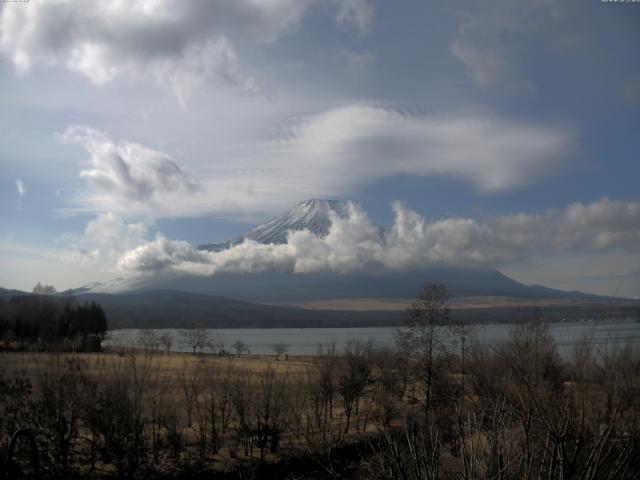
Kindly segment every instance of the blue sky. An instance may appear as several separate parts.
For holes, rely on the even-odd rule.
[[[27,289],[40,280],[62,289],[129,274],[123,259],[150,248],[157,237],[198,244],[225,240],[309,197],[352,199],[374,220],[388,227],[398,220],[390,204],[399,200],[428,223],[465,219],[475,222],[479,233],[462,239],[459,221],[438,241],[476,252],[473,265],[498,269],[523,282],[609,294],[617,289],[631,298],[640,295],[640,160],[640,4],[595,1],[379,2],[363,0],[251,1],[99,1],[90,9],[81,1],[0,3],[0,263],[1,286]],[[505,216],[528,214],[526,226],[501,228]],[[510,252],[509,256],[489,254],[488,237]],[[422,262],[451,263],[453,255],[426,255]],[[544,240],[521,241],[535,226]],[[420,245],[438,250],[431,230]],[[384,256],[384,266],[397,269],[400,264]],[[575,232],[570,243],[562,225]]]

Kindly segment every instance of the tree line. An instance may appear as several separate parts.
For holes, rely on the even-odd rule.
[[[71,297],[55,296],[56,291],[38,284],[34,289],[35,294],[15,296],[6,301],[0,300],[0,340],[5,348],[12,348],[22,350],[61,350],[84,351],[99,351],[108,329],[107,317],[101,306],[94,302],[79,304]]]

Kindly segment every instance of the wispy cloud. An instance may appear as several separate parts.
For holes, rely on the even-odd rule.
[[[295,181],[303,184],[314,178],[325,179],[327,185],[309,185],[312,191],[332,184],[335,194],[394,175],[429,176],[443,176],[463,180],[484,192],[497,192],[512,189],[535,181],[557,170],[571,156],[573,145],[572,133],[568,129],[547,127],[494,116],[414,115],[395,109],[372,106],[351,105],[333,109],[308,118],[292,128],[289,137],[270,143],[265,152],[276,166],[286,167]]]
[[[338,0],[337,4],[339,8],[336,19],[337,23],[341,25],[351,25],[355,27],[360,34],[365,34],[370,30],[375,14],[374,8],[368,0]]]
[[[472,78],[481,86],[486,88],[504,85],[508,85],[512,90],[529,93],[535,90],[533,84],[527,79],[522,77],[516,55],[512,53],[513,46],[508,44],[504,39],[523,34],[524,27],[514,18],[499,16],[494,17],[486,16],[470,16],[460,23],[458,34],[451,44],[450,49],[451,54],[464,64],[468,68]]]
[[[22,180],[20,179],[16,179],[16,183],[15,181],[17,191],[20,197],[22,197],[26,194],[27,190]]]
[[[527,71],[530,48],[534,41],[539,49],[540,41],[546,41],[557,46],[553,48],[571,49],[581,46],[580,37],[565,20],[566,16],[564,9],[570,2],[551,2],[544,0],[535,0],[517,5],[509,1],[498,0],[488,3],[480,3],[468,2],[459,13],[460,18],[457,33],[450,43],[449,52],[466,66],[471,77],[479,86],[486,88],[497,88],[512,93],[530,94],[537,91],[537,86],[529,76]]]
[[[61,137],[67,142],[81,145],[90,155],[89,166],[80,173],[90,187],[77,196],[71,211],[115,212],[123,214],[152,213],[159,216],[194,216],[208,214],[238,215],[276,212],[306,198],[346,196],[354,190],[394,176],[442,176],[468,183],[481,192],[494,193],[517,188],[558,172],[571,158],[575,145],[570,129],[532,124],[499,117],[414,115],[392,108],[352,105],[332,109],[306,118],[293,125],[279,138],[248,147],[231,160],[224,162],[225,167],[213,167],[192,174],[198,178],[197,185],[168,154],[128,141],[114,142],[105,134],[86,127],[72,127]]]

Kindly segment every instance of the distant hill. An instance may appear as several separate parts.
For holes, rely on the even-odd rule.
[[[7,300],[15,296],[24,295],[30,295],[30,293],[18,290],[12,289],[10,289],[0,288],[0,299],[5,300]]]
[[[108,316],[110,328],[182,328],[190,326],[205,326],[211,328],[338,327],[349,326],[378,326],[398,324],[404,312],[390,312],[382,311],[372,312],[305,310],[298,308],[255,304],[224,297],[169,290],[151,290],[127,294],[102,294],[90,293],[75,295],[79,302],[94,301],[103,306]]]
[[[100,304],[106,312],[110,328],[183,328],[193,326],[212,328],[286,328],[400,326],[405,316],[404,310],[386,311],[309,310],[300,308],[257,304],[225,297],[166,290],[151,290],[128,294],[83,294],[75,296],[79,302],[94,301]],[[553,306],[543,306],[537,310],[549,321],[592,319],[615,317],[634,317],[638,312],[639,302],[595,302],[580,304]],[[499,307],[452,309],[452,321],[463,323],[516,323],[530,320],[537,309],[530,307]]]
[[[105,311],[110,329],[127,328],[186,328],[196,326],[211,328],[286,328],[400,326],[405,315],[403,310],[348,311],[344,310],[309,310],[293,307],[256,304],[225,297],[170,290],[149,290],[126,294],[83,293],[75,294],[74,298],[80,303],[94,301],[101,305]],[[548,321],[554,321],[614,317],[635,317],[638,313],[639,302],[604,302],[591,300],[582,304],[543,306],[538,309]],[[534,309],[530,307],[509,306],[452,309],[452,321],[463,323],[509,323],[526,321],[532,317]],[[0,297],[4,300],[16,295],[30,295],[24,291],[0,289]]]

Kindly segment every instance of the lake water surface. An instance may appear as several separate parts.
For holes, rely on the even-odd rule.
[[[210,336],[223,335],[228,351],[233,349],[229,346],[239,339],[248,345],[252,354],[273,354],[273,344],[286,344],[289,354],[296,355],[316,354],[320,345],[335,344],[337,351],[341,352],[350,341],[369,342],[376,346],[387,346],[393,343],[396,329],[392,327],[372,327],[368,328],[285,328],[263,329],[209,329]],[[551,333],[561,354],[567,354],[574,345],[587,339],[593,340],[598,345],[621,346],[628,343],[640,344],[640,324],[634,319],[623,320],[617,319],[604,321],[567,322],[550,324]],[[468,325],[466,336],[470,341],[475,341],[483,345],[490,346],[507,338],[513,327],[511,324]],[[108,339],[105,343],[109,345],[134,345],[139,337],[139,330],[123,329],[111,331]],[[158,335],[169,334],[173,339],[172,351],[191,351],[185,343],[180,329],[155,329]],[[442,334],[451,337],[449,331],[445,329]]]

